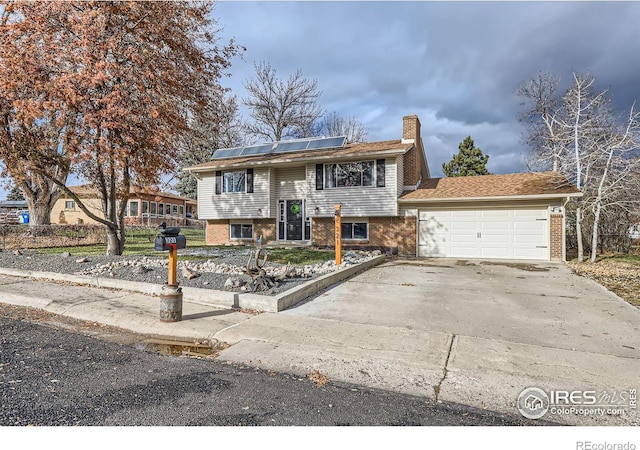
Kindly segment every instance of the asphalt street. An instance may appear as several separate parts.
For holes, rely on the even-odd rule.
[[[226,363],[213,359],[163,355],[144,348],[138,336],[130,336],[86,322],[77,321],[27,308],[3,305],[0,322],[0,426],[113,425],[183,425],[187,426],[288,425],[304,426],[311,425],[515,425],[532,424],[516,417],[495,414],[451,403],[435,403],[428,399],[346,384],[269,371],[245,365]]]

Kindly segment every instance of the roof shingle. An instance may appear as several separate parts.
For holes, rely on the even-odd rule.
[[[525,196],[540,195],[556,195],[561,196],[581,193],[563,176],[555,172],[537,172],[535,173],[524,173],[459,177],[433,178],[423,181],[417,190],[404,193],[401,197],[401,201],[416,201],[472,198]]]

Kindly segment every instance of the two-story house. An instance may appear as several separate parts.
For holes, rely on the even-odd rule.
[[[340,137],[304,139],[217,150],[211,161],[185,169],[198,177],[198,217],[206,221],[206,241],[213,245],[251,242],[261,236],[263,242],[276,241],[332,246],[334,242],[335,205],[341,205],[341,236],[345,246],[378,248],[406,255],[532,259],[562,259],[564,254],[564,221],[563,206],[569,197],[582,195],[564,179],[555,173],[497,175],[435,179],[431,178],[420,134],[420,121],[416,115],[403,117],[402,139],[390,141],[348,144]]]

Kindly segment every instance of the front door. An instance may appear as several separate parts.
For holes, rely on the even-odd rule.
[[[286,200],[286,240],[303,240],[303,204],[302,200]]]

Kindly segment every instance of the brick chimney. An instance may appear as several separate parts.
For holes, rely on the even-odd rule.
[[[420,132],[421,125],[417,115],[408,115],[403,117],[403,128],[402,143],[414,143],[413,148],[404,155],[404,186],[415,186],[420,182],[421,176],[421,168],[420,153],[424,153],[421,141]]]

